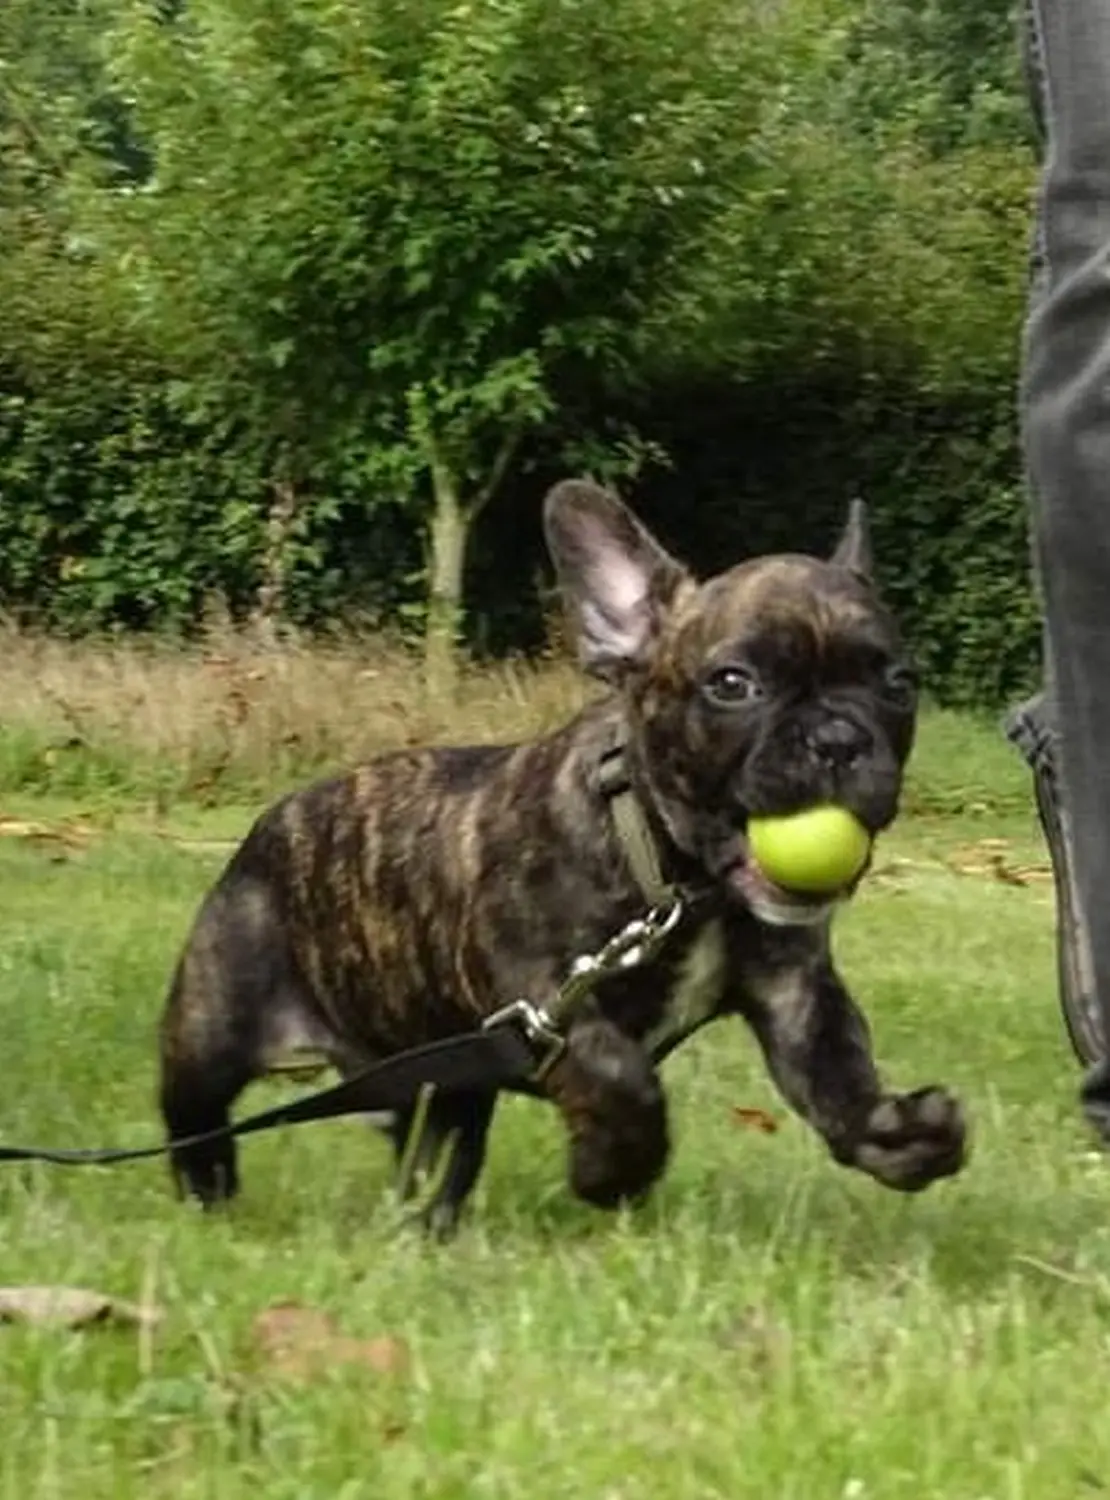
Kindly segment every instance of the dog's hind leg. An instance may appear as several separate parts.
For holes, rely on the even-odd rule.
[[[231,1104],[259,1072],[253,1036],[227,1004],[222,975],[217,977],[211,964],[197,964],[195,954],[187,950],[176,972],[161,1027],[159,1103],[169,1140],[217,1131],[229,1123]],[[206,1209],[234,1196],[239,1189],[236,1142],[228,1136],[212,1141],[174,1148],[170,1154],[171,1172],[180,1195],[193,1197]]]
[[[305,1046],[328,1055],[334,1051],[330,1034],[315,1017],[310,998],[299,978],[281,928],[272,915],[264,890],[242,887],[230,893],[218,893],[204,907],[177,967],[161,1022],[159,1104],[169,1139],[214,1132],[228,1125],[234,1101],[250,1082],[268,1073],[273,1057]],[[239,1185],[236,1142],[228,1136],[171,1150],[171,1171],[179,1191],[209,1208],[236,1195]]]
[[[745,1014],[762,1047],[769,1070],[785,1099],[825,1140],[835,1160],[868,1173],[883,1185],[911,1193],[962,1169],[967,1153],[967,1127],[959,1102],[943,1088],[932,1086],[901,1094],[884,1090],[873,1059],[868,1025],[829,961],[748,977]]]
[[[253,1072],[231,1048],[216,1048],[207,1057],[200,1052],[163,1058],[159,1100],[167,1134],[170,1139],[199,1135],[225,1127],[230,1121],[230,1107],[240,1092],[252,1080]],[[171,1171],[180,1196],[190,1196],[207,1209],[235,1196],[239,1187],[236,1142],[228,1136],[212,1141],[177,1147],[170,1152]]]

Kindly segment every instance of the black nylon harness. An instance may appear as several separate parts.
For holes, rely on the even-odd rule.
[[[490,1090],[538,1080],[561,1052],[574,1005],[590,990],[587,982],[567,994],[573,997],[560,1014],[548,1017],[521,1000],[492,1015],[480,1029],[407,1050],[373,1064],[337,1084],[256,1113],[209,1132],[176,1138],[148,1147],[67,1149],[0,1144],[0,1162],[41,1162],[59,1165],[108,1165],[163,1156],[181,1148],[308,1122],[359,1114],[389,1114],[410,1110],[433,1091]],[[663,878],[654,837],[630,779],[623,744],[614,744],[599,760],[598,786],[607,800],[620,843],[650,911],[682,898]]]

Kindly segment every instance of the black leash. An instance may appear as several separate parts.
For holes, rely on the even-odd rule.
[[[553,1059],[550,1039],[532,1039],[527,1025],[507,1024],[516,1016],[507,1010],[496,1025],[408,1050],[375,1064],[336,1085],[255,1114],[213,1131],[173,1139],[157,1146],[114,1149],[58,1149],[0,1145],[0,1161],[39,1161],[61,1165],[106,1165],[161,1156],[177,1148],[255,1133],[277,1127],[355,1114],[405,1110],[413,1106],[422,1090],[429,1085],[444,1091],[490,1089],[533,1078]],[[537,1040],[546,1041],[544,1057],[538,1053]]]

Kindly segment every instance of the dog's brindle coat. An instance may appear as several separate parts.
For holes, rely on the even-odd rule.
[[[746,856],[746,818],[837,800],[876,834],[893,820],[915,726],[915,692],[894,624],[872,588],[865,518],[857,505],[831,562],[796,555],[758,558],[700,584],[672,559],[615,497],[587,482],[562,482],[546,498],[545,529],[586,667],[612,690],[554,733],[522,745],[396,751],[287,797],[261,816],[202,905],[174,977],[161,1031],[161,1104],[170,1135],[198,1133],[226,1124],[233,1099],[283,1051],[307,1045],[348,1075],[382,1056],[467,1029],[518,996],[548,1003],[577,955],[597,948],[645,905],[599,784],[599,762],[618,743],[667,878],[711,882],[716,899],[690,909],[658,959],[645,968],[605,980],[571,1027],[568,1047],[541,1085],[568,1127],[570,1185],[581,1198],[605,1208],[643,1195],[663,1171],[670,1145],[657,1063],[681,1038],[717,1016],[740,1015],[751,1025],[782,1095],[822,1135],[835,1159],[909,1192],[959,1170],[965,1158],[965,1125],[958,1102],[938,1087],[900,1095],[883,1090],[872,1058],[867,1025],[837,974],[829,950],[833,901],[820,902],[773,887]],[[481,1170],[496,1093],[436,1096],[420,1148],[428,1160],[453,1135],[446,1173],[426,1213],[429,1225],[449,1232]],[[177,1181],[208,1206],[238,1187],[233,1140],[176,1151]],[[398,1119],[392,1133],[401,1150],[411,1121]]]

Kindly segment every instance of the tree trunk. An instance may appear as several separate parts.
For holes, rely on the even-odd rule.
[[[284,611],[288,561],[288,546],[297,515],[298,499],[295,487],[287,479],[273,482],[273,497],[267,520],[266,543],[262,567],[262,581],[258,590],[254,615],[255,627],[264,643],[272,647],[277,642],[278,624]]]
[[[458,671],[457,645],[463,616],[463,591],[467,553],[473,526],[500,487],[520,441],[520,428],[512,428],[506,433],[492,463],[485,485],[470,495],[465,503],[460,497],[458,478],[431,440],[426,438],[433,492],[433,511],[429,529],[427,609],[424,640],[425,685],[430,695],[452,698],[457,685]]]
[[[439,462],[432,465],[433,511],[429,529],[428,594],[424,641],[424,664],[426,688],[430,696],[452,698],[457,684],[457,646],[462,617],[464,570],[473,513],[461,502],[454,476]]]

